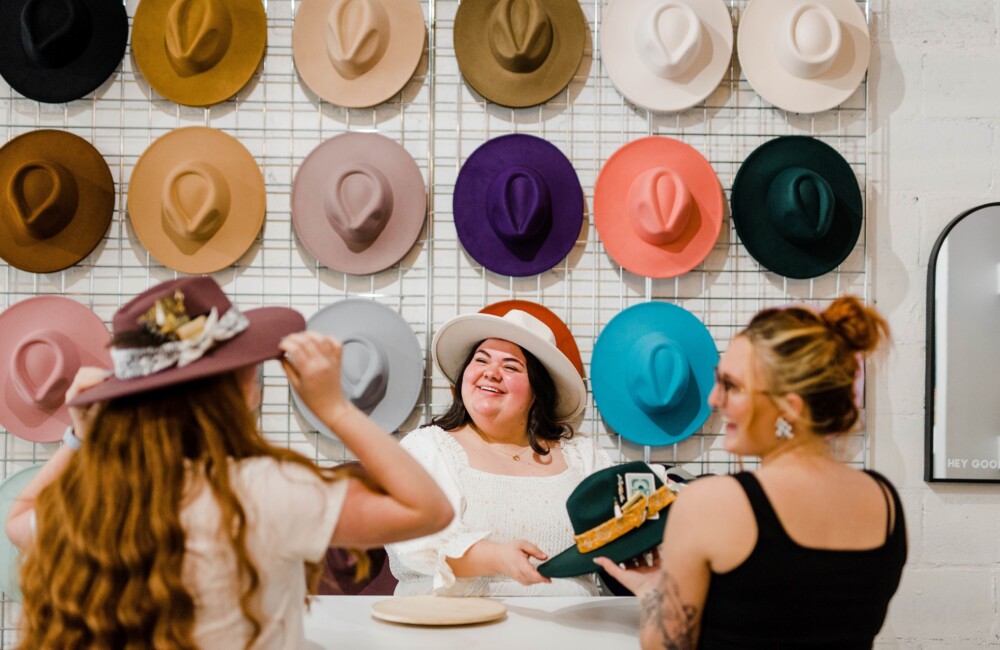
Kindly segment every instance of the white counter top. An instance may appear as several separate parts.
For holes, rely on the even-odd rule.
[[[389,623],[373,618],[370,610],[372,603],[387,598],[383,596],[327,596],[317,598],[305,620],[306,637],[312,644],[311,649],[365,650],[374,649],[433,650],[564,650],[613,650],[638,648],[639,613],[636,598],[594,597],[523,597],[497,598],[507,606],[507,617],[494,622],[458,627],[423,627]]]

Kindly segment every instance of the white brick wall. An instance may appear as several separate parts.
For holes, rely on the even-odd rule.
[[[871,384],[873,466],[891,477],[901,489],[910,533],[910,559],[877,646],[881,649],[953,650],[1000,646],[1000,485],[930,485],[923,482],[923,407],[927,262],[931,248],[942,228],[962,211],[984,202],[1000,200],[997,119],[1000,115],[1000,43],[998,39],[1000,0],[876,0],[871,3],[875,45],[869,79],[871,131],[870,142],[869,234],[873,243],[873,296],[893,329],[896,347]]]

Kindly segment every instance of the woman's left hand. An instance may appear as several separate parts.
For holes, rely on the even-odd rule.
[[[660,568],[658,560],[654,562],[652,566],[646,564],[642,559],[632,568],[623,568],[606,557],[598,557],[593,560],[613,578],[631,591],[636,596],[641,598],[649,591],[656,587],[659,577]]]
[[[70,402],[83,392],[106,381],[113,373],[102,368],[89,366],[84,366],[79,368],[72,382],[65,395],[65,402]],[[103,406],[102,402],[96,402],[87,406],[81,407],[68,407],[74,435],[81,440],[87,437],[94,419]]]

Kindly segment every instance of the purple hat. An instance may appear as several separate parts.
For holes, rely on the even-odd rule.
[[[454,190],[453,209],[457,234],[467,252],[488,270],[510,276],[529,276],[549,270],[566,256],[579,238],[583,220],[584,198],[582,187],[571,163],[555,145],[534,136],[511,133],[485,142],[472,153],[460,170]]]

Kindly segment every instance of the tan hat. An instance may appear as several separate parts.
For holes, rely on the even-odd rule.
[[[265,189],[263,176],[254,158],[240,142],[222,131],[205,127],[187,127],[172,131],[154,141],[138,160],[130,180],[128,196],[128,213],[134,230],[143,244],[158,261],[171,269],[190,274],[212,273],[232,264],[250,248],[262,227],[265,213]]]
[[[459,4],[454,21],[454,49],[461,73],[472,88],[488,100],[508,107],[526,107],[543,103],[559,93],[571,81],[581,62],[587,38],[586,22],[578,0],[464,0]]]
[[[763,99],[781,109],[799,113],[813,113],[833,108],[850,98],[864,78],[870,59],[870,37],[864,14],[855,0],[752,0],[742,12],[737,39],[737,47],[740,64],[749,83]]]
[[[105,235],[112,218],[116,198],[113,178],[105,160],[89,142],[71,133],[54,130],[36,130],[16,137],[0,148],[0,186],[5,194],[0,204],[0,258],[19,269],[36,273],[55,272],[76,264],[93,250]]]
[[[189,106],[207,106],[221,102],[236,94],[251,78],[263,60],[267,34],[267,25],[264,7],[260,0],[141,0],[135,12],[132,31],[132,50],[137,66],[152,88],[166,99]]]
[[[423,13],[418,0],[305,0],[299,3],[293,27],[292,40],[295,65],[305,84],[322,99],[337,105],[352,108],[368,107],[384,102],[400,91],[413,75],[423,54],[426,32]]]

